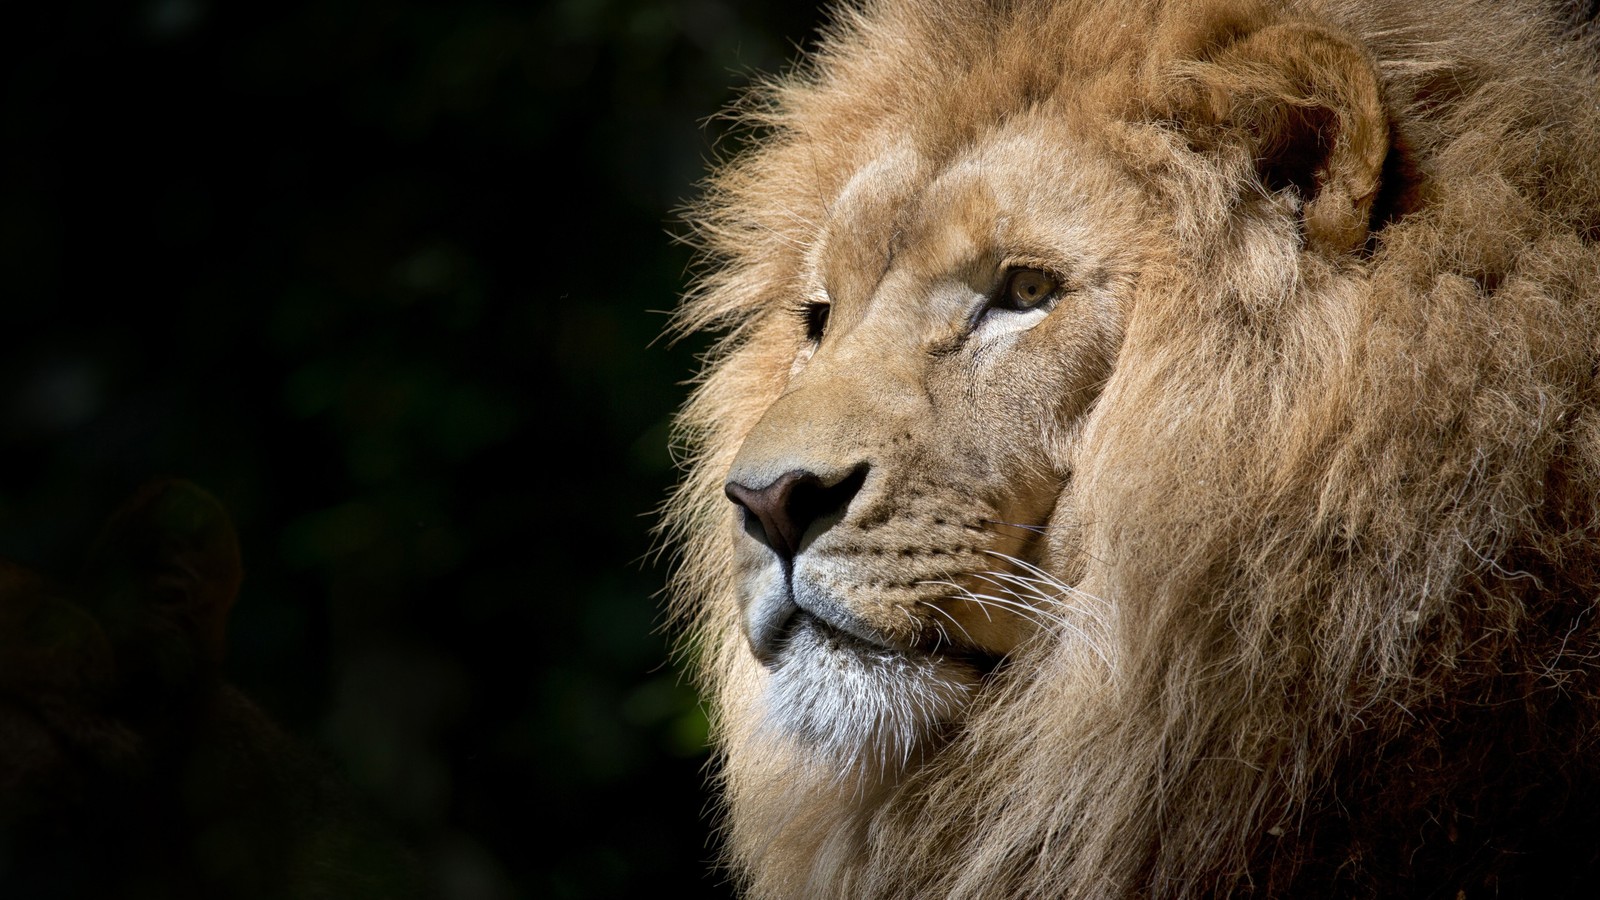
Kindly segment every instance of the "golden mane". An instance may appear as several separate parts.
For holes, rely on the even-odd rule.
[[[667,506],[661,533],[678,551],[671,610],[710,702],[729,871],[754,896],[951,897],[1568,896],[1600,875],[1600,358],[1600,94],[1593,49],[1545,6],[1523,2],[1171,2],[877,0],[839,8],[817,45],[792,72],[760,85],[740,107],[752,149],[720,165],[688,217],[704,262],[675,327],[722,332],[679,419],[686,475]],[[757,720],[763,669],[751,660],[734,572],[739,526],[723,487],[743,443],[797,371],[795,316],[834,204],[874,162],[907,148],[937,171],[1001,125],[1034,116],[1088,123],[1126,177],[1159,200],[1165,217],[1118,239],[1146,248],[1108,377],[1073,440],[1071,570],[1038,573],[1107,607],[1074,628],[1051,628],[1008,654],[959,720],[902,771],[874,781],[826,771]],[[1387,123],[1379,189],[1340,200],[1366,211],[1352,246],[1305,201],[1297,232],[1281,213],[1298,184],[1259,172],[1259,157],[1288,151],[1250,144],[1239,123],[1319,109],[1321,87],[1243,43],[1288,25],[1348,40],[1372,66]],[[1293,81],[1309,100],[1263,112],[1276,79]],[[1347,135],[1348,120],[1313,121],[1317,135]]]

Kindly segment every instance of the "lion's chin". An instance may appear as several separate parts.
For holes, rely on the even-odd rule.
[[[989,667],[978,661],[878,646],[838,630],[803,612],[771,670],[763,699],[765,711],[764,737],[798,743],[810,760],[846,778],[880,779],[893,777],[917,760],[947,727],[960,720],[983,683]]]

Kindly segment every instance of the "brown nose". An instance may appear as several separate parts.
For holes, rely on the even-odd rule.
[[[760,526],[760,536],[785,564],[793,560],[808,529],[819,519],[843,511],[860,488],[866,476],[866,466],[860,466],[832,484],[812,472],[801,470],[787,472],[765,486],[756,488],[731,480],[725,484],[725,495],[745,510],[747,517],[753,517]]]

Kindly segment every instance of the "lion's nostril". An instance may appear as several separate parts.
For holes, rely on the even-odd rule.
[[[830,484],[821,476],[805,470],[791,470],[765,486],[755,488],[730,479],[725,486],[725,494],[758,522],[765,541],[786,563],[793,560],[807,531],[817,520],[844,510],[864,483],[867,467],[862,464]]]

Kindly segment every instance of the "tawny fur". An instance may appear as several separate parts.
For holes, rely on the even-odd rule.
[[[841,10],[805,63],[759,88],[739,110],[754,137],[749,151],[721,165],[689,218],[707,264],[679,313],[678,328],[723,332],[680,419],[686,476],[668,506],[663,533],[678,549],[673,611],[711,704],[727,869],[751,897],[1441,897],[1582,895],[1600,872],[1600,399],[1600,92],[1591,45],[1564,31],[1557,8],[1482,0],[1288,3],[884,0]],[[1035,597],[1047,628],[1014,650],[949,731],[882,778],[854,777],[768,726],[759,701],[769,672],[750,658],[732,575],[738,529],[722,486],[741,444],[792,377],[809,255],[835,200],[862,167],[903,143],[937,167],[1018,117],[1059,115],[1104,124],[1099,143],[1159,205],[1114,240],[1143,248],[1109,379],[1071,437],[1071,477],[1048,528],[1066,527]],[[1371,61],[1390,131],[1367,149],[1387,160],[1376,195],[1334,184],[1287,219],[1294,191],[1262,186],[1249,136],[1231,133],[1283,72],[1227,62],[1250,36],[1287,22],[1346,36]],[[1074,623],[1050,609],[1072,601],[1088,611]],[[1371,207],[1370,221],[1319,215]]]

